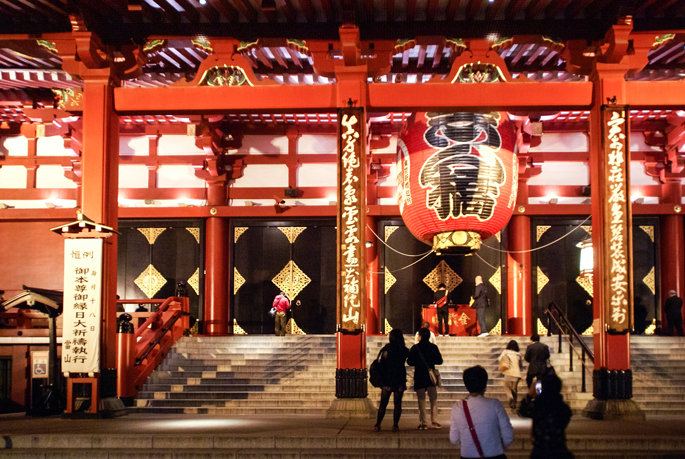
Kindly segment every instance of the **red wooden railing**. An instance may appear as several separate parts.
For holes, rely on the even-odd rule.
[[[134,397],[143,385],[146,379],[163,360],[173,345],[189,327],[189,299],[185,297],[171,297],[165,300],[116,300],[120,304],[159,304],[158,310],[150,315],[144,323],[137,327],[133,333],[118,333],[117,350],[117,392],[119,397]]]

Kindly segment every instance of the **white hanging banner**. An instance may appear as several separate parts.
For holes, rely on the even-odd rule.
[[[101,306],[103,239],[65,239],[65,246],[63,333],[62,356],[62,372],[79,373],[100,373],[100,365]]]

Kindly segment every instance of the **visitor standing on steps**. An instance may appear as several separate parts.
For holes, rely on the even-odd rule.
[[[423,322],[422,327],[423,328],[428,329],[430,334],[430,340],[429,338],[430,343],[434,344],[438,344],[436,342],[435,334],[429,329],[430,325],[429,322]],[[420,330],[416,332],[415,339],[415,343],[413,344],[417,344],[421,341],[420,334]]]
[[[529,364],[527,372],[527,387],[530,387],[534,377],[539,377],[548,371],[548,360],[550,357],[549,347],[543,343],[541,343],[539,335],[533,334],[530,338],[530,343],[526,350],[525,359]]]
[[[486,309],[488,305],[488,301],[487,292],[481,276],[475,276],[475,289],[473,297],[473,303],[471,307],[476,310],[478,324],[480,328],[480,332],[479,337],[488,336],[488,332],[486,324]]]
[[[286,316],[286,311],[291,307],[290,302],[282,290],[275,298],[273,304],[273,308],[275,308],[275,336],[285,336],[286,332],[287,319]]]
[[[676,334],[683,337],[682,315],[681,310],[683,302],[681,298],[678,297],[675,290],[669,290],[669,298],[665,301],[664,311],[666,314],[667,321],[665,333],[669,336],[676,336]]]
[[[510,340],[506,348],[498,358],[499,365],[499,369],[504,375],[504,387],[509,403],[510,408],[516,410],[518,401],[517,388],[521,378],[522,362],[523,359],[519,351],[519,346],[516,340]]]
[[[430,378],[429,369],[435,369],[435,366],[443,364],[443,359],[438,347],[430,342],[430,331],[426,328],[420,328],[419,333],[421,340],[410,349],[407,364],[414,367],[414,389],[416,393],[418,402],[420,423],[418,427],[419,430],[427,430],[425,399],[426,392],[428,393],[431,410],[431,424],[433,429],[438,429],[443,428],[438,421],[437,392],[437,388]]]
[[[377,432],[381,430],[381,426],[391,394],[394,394],[393,431],[399,431],[398,423],[401,415],[403,394],[406,389],[406,369],[405,365],[409,352],[405,344],[403,333],[400,329],[393,329],[389,334],[389,343],[382,348],[380,355],[380,360],[382,371],[384,378],[384,384],[381,388],[381,397],[377,417],[377,421],[372,431]]]
[[[438,290],[434,294],[434,302],[437,308],[438,334],[442,336],[449,336],[449,292],[446,288],[446,284],[442,283],[438,285]]]

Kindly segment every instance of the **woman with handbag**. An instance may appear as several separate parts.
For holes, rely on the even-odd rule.
[[[381,423],[385,415],[386,410],[391,394],[394,394],[393,431],[399,431],[398,425],[402,409],[402,400],[403,394],[406,389],[406,371],[405,364],[409,351],[406,347],[402,331],[398,329],[393,329],[389,334],[389,343],[382,348],[380,354],[380,361],[383,372],[384,378],[383,386],[381,388],[381,397],[377,417],[377,421],[372,431],[377,432],[381,430]]]
[[[504,374],[504,387],[509,403],[511,409],[516,410],[517,406],[517,392],[518,384],[521,378],[522,362],[522,357],[519,351],[518,341],[512,340],[508,343],[507,347],[498,358],[499,363],[498,370]]]
[[[439,429],[442,427],[438,420],[437,393],[437,388],[440,384],[438,378],[440,373],[435,374],[436,370],[434,365],[440,365],[444,362],[438,347],[430,342],[430,331],[426,328],[421,328],[418,333],[420,338],[419,343],[415,345],[410,349],[407,364],[415,367],[414,374],[414,389],[416,393],[418,402],[420,423],[418,427],[419,430],[427,430],[425,399],[426,392],[428,393],[431,410],[431,421],[433,429]]]
[[[512,424],[500,400],[484,397],[487,385],[488,375],[487,371],[478,365],[465,370],[463,374],[464,384],[469,394],[465,399],[454,404],[451,412],[450,441],[454,444],[461,444],[461,459],[489,458],[494,459],[505,459],[504,449],[513,443],[514,435]]]

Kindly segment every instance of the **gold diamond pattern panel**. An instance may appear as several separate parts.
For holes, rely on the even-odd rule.
[[[547,328],[545,327],[544,326],[539,318],[537,320],[537,334],[540,336],[545,336],[548,332]]]
[[[537,237],[536,241],[540,242],[539,241],[542,236],[547,230],[551,228],[551,226],[537,226],[536,230],[537,234],[536,237]]]
[[[647,327],[645,331],[645,335],[653,335],[655,334],[656,326],[656,319],[653,319],[652,324]]]
[[[292,245],[297,238],[307,227],[277,227],[287,238]]]
[[[592,324],[591,326],[586,329],[582,334],[582,336],[589,336],[593,335],[594,331],[594,328]]]
[[[592,236],[592,226],[590,225],[585,225],[580,227],[587,232],[586,233],[590,236]]]
[[[495,234],[495,236],[498,242],[501,243],[501,231]]]
[[[491,335],[501,335],[501,327],[502,323],[501,318],[496,325],[490,330],[488,334]]]
[[[233,334],[236,335],[247,335],[248,333],[238,325],[237,321],[234,318],[233,325]]]
[[[288,322],[286,326],[286,334],[306,335],[306,333],[296,324],[295,320],[291,318]]]
[[[197,268],[195,272],[193,274],[187,281],[188,285],[190,285],[196,293],[198,296],[199,294],[199,268]]]
[[[188,330],[188,334],[191,336],[196,335],[199,333],[199,321],[196,321],[194,325]]]
[[[238,240],[243,233],[248,230],[248,227],[235,227],[234,230],[234,243],[237,243]]]
[[[655,267],[652,267],[650,271],[643,279],[644,284],[648,286],[653,295],[655,294]]]
[[[501,296],[501,267],[498,267],[497,271],[493,274],[489,280],[489,281],[498,292]]]
[[[457,273],[453,271],[445,261],[441,260],[439,264],[423,279],[424,283],[435,292],[438,290],[438,286],[443,282],[446,286],[447,290],[451,291],[455,289],[463,280]]]
[[[238,271],[236,267],[234,267],[234,296],[238,291],[239,289],[246,281],[243,277]]]
[[[549,278],[544,274],[539,266],[537,268],[537,292],[539,295],[541,291],[544,287],[549,281]]]
[[[387,294],[390,288],[395,284],[396,280],[396,279],[390,272],[387,268],[387,265],[385,268],[385,294]]]
[[[394,327],[391,327],[386,317],[384,325],[384,334],[388,335],[393,328]]]
[[[292,302],[296,297],[312,280],[291,260],[276,277],[271,280],[280,290],[284,292]]]
[[[593,287],[592,280],[589,278],[585,278],[577,277],[576,281],[582,288],[586,290],[591,297],[593,297]]]
[[[200,228],[197,228],[189,227],[185,229],[190,232],[190,233],[196,240],[199,245],[200,241]]]
[[[166,228],[137,228],[140,233],[145,236],[148,241],[150,245],[153,245],[161,233],[165,231]]]
[[[653,244],[654,240],[654,227],[652,226],[640,226],[640,227],[650,238]]]
[[[165,278],[158,272],[151,263],[135,280],[134,282],[148,298],[152,298],[167,282]]]
[[[400,227],[396,226],[386,226],[385,229],[385,239],[386,243],[387,241],[391,234],[392,234]]]

